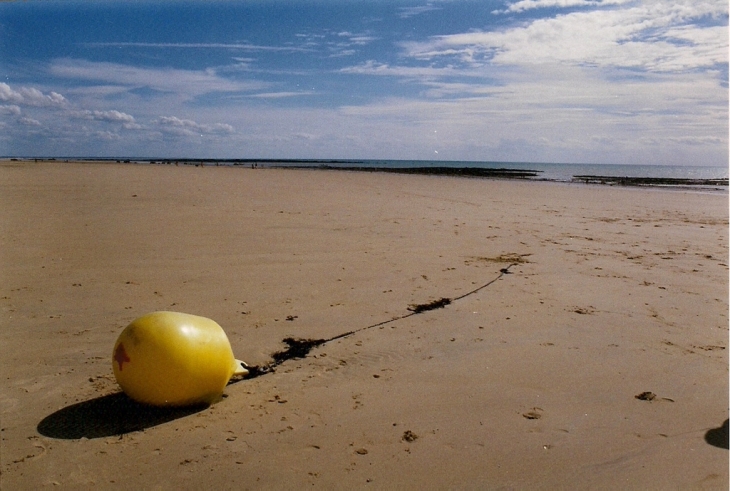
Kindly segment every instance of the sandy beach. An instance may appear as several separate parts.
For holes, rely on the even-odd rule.
[[[728,193],[336,171],[81,163],[0,163],[0,305],[1,309],[0,489],[30,489],[728,489],[727,425],[728,405]],[[112,347],[121,330],[135,318],[155,310],[179,311],[212,318],[226,330],[236,356],[254,366],[268,363],[287,337],[324,339],[361,328],[357,333],[313,349],[306,358],[288,360],[271,373],[229,385],[222,401],[204,409],[140,412],[121,397],[111,369]],[[458,299],[443,307],[376,326],[409,313],[409,307],[443,298]]]

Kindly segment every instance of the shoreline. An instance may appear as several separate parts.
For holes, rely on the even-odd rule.
[[[332,159],[112,159],[75,159],[39,158],[33,159],[7,158],[0,161],[18,164],[29,163],[84,163],[144,165],[164,165],[204,167],[246,167],[267,169],[320,170],[442,176],[504,180],[519,180],[537,182],[552,182],[588,185],[630,187],[654,189],[695,190],[700,191],[728,193],[729,178],[687,178],[627,176],[576,174],[569,179],[550,179],[541,176],[542,170],[512,168],[508,167],[451,166],[436,165],[430,166],[415,165],[407,166],[378,166],[376,161]],[[361,165],[368,162],[374,165]]]

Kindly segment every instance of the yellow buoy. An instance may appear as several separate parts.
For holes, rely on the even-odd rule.
[[[128,396],[141,403],[164,406],[178,406],[212,402],[218,398],[233,375],[244,375],[248,373],[243,363],[235,359],[228,339],[222,328],[213,320],[199,316],[175,312],[160,311],[147,314],[135,320],[124,329],[115,343],[112,358],[113,371],[119,385]]]

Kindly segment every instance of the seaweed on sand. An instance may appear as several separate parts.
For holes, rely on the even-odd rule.
[[[448,305],[453,301],[449,298],[443,297],[443,298],[426,303],[422,304],[418,304],[410,305],[408,310],[416,314],[427,311],[443,308]]]

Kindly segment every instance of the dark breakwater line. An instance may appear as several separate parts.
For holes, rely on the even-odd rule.
[[[411,174],[472,177],[491,178],[520,179],[531,179],[539,176],[540,171],[503,168],[494,169],[490,168],[470,167],[380,167],[358,166],[343,166],[321,165],[316,167],[310,166],[285,166],[286,168],[313,169],[366,172],[382,172],[404,174]]]
[[[589,175],[577,175],[572,177],[572,181],[588,184],[616,185],[625,186],[724,186],[728,186],[728,178],[712,179],[671,178],[645,177],[622,177]]]

